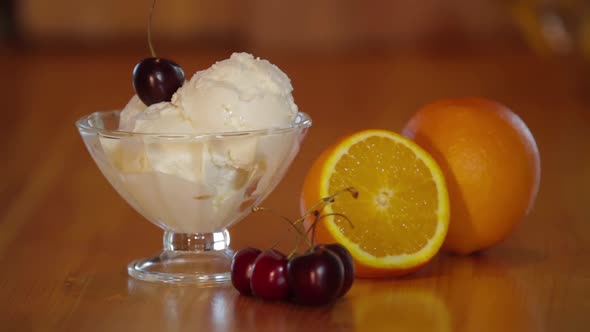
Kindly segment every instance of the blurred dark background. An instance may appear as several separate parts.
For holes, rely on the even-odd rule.
[[[590,58],[590,0],[396,0],[392,1],[328,0],[276,1],[262,0],[241,1],[231,0],[159,0],[153,24],[154,41],[158,48],[169,47],[188,49],[247,49],[251,51],[273,50],[295,52],[405,50],[423,50],[460,51],[478,49],[528,49],[546,55],[575,55],[586,59]],[[77,48],[146,47],[146,28],[151,0],[96,0],[92,1],[64,0],[2,0],[0,10],[0,43],[3,49],[62,47]]]

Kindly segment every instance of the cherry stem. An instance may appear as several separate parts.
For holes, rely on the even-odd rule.
[[[357,199],[359,195],[359,192],[353,187],[347,187],[337,192],[331,196],[333,198],[345,192],[349,192],[354,199]]]
[[[326,217],[331,216],[337,216],[341,217],[347,221],[351,227],[352,228],[354,228],[354,224],[352,222],[346,215],[339,213],[328,213],[330,214],[323,215],[319,217],[318,221]]]
[[[274,214],[287,223],[297,232],[296,236],[295,246],[288,256],[289,259],[297,253],[302,238],[308,248],[308,252],[312,251],[315,245],[315,233],[317,223],[323,219],[330,216],[336,216],[341,217],[347,221],[353,229],[354,225],[350,219],[345,215],[341,213],[330,213],[322,215],[321,213],[328,204],[335,202],[335,197],[345,192],[349,192],[355,200],[357,199],[359,194],[357,190],[352,187],[348,187],[338,191],[332,195],[321,199],[310,207],[304,215],[294,221],[284,216],[277,213],[271,209],[263,207],[252,207],[251,210],[254,213],[264,211]],[[304,224],[305,220],[312,216],[314,219],[311,225],[307,230],[303,230],[300,225]],[[271,249],[273,249],[280,243],[281,239],[279,239],[272,245]]]
[[[332,195],[327,197],[322,198],[311,206],[308,210],[308,213],[305,215],[309,215],[314,210],[319,210],[317,208],[320,204],[321,205],[323,206],[319,209],[320,211],[323,210],[326,205],[335,201],[335,197],[345,192],[347,192],[351,193],[352,197],[355,199],[357,199],[359,195],[358,191],[353,187],[348,187],[338,191]]]
[[[280,240],[275,241],[271,246],[270,249],[274,249],[280,242]]]
[[[319,220],[320,212],[321,211],[315,210],[313,211],[314,219],[314,220],[310,228],[312,232],[311,233],[311,237],[312,249],[314,245],[315,247],[316,228],[316,225]],[[325,205],[322,208],[322,210],[325,206]]]
[[[339,213],[329,213],[321,216],[321,211],[329,204],[335,202],[335,197],[345,192],[349,192],[355,200],[357,199],[359,194],[355,188],[351,187],[347,187],[337,192],[330,196],[322,198],[311,207],[303,218],[305,218],[310,215],[313,215],[315,220],[312,223],[310,227],[306,232],[306,237],[311,230],[311,239],[312,249],[315,243],[316,226],[318,222],[326,217],[331,216],[338,216],[343,218],[349,223],[352,228],[354,228],[354,225],[350,219],[346,215]],[[322,205],[320,209],[316,209],[319,204]]]
[[[330,197],[325,197],[321,199],[315,203],[309,208],[307,214],[305,215],[310,215],[315,210],[317,210],[317,208],[320,204],[321,205],[323,206],[318,210],[322,210],[326,205],[327,204],[333,202],[334,200],[333,196],[328,196]]]
[[[279,217],[284,221],[288,223],[297,233],[297,235],[294,249],[290,253],[287,257],[292,257],[297,252],[299,245],[300,239],[303,238],[307,243],[310,247],[309,241],[306,236],[303,232],[297,225],[297,224],[302,222],[303,218],[300,218],[295,221],[293,221],[288,218],[277,213],[271,209],[266,208],[262,207],[254,207],[250,210],[255,213],[257,212],[264,211],[271,213]],[[271,248],[274,248],[281,240],[277,240]]]
[[[151,56],[155,58],[156,56],[156,54],[152,44],[151,29],[153,13],[155,8],[156,2],[158,0],[153,0],[151,8],[149,17],[147,34],[148,38],[148,45],[150,50]]]

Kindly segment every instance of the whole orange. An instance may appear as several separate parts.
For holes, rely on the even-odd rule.
[[[432,155],[441,168],[446,179],[450,202],[451,217],[447,236],[443,246],[451,252],[466,254],[491,247],[505,238],[519,221],[523,219],[531,209],[538,191],[540,179],[540,157],[534,137],[522,119],[505,106],[495,101],[481,98],[459,98],[440,100],[427,105],[414,114],[403,130],[403,134],[412,139]]]

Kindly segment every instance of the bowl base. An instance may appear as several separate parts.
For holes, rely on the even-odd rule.
[[[130,276],[136,279],[153,282],[160,282],[174,284],[192,284],[205,287],[210,286],[216,286],[227,283],[231,280],[230,271],[233,252],[229,248],[224,250],[206,251],[201,252],[181,251],[163,251],[160,255],[152,257],[136,260],[130,263],[127,268]]]
[[[233,251],[229,248],[230,238],[227,229],[219,232],[209,233],[176,233],[172,231],[165,231],[163,239],[164,250],[157,256],[141,259],[131,262],[128,266],[128,274],[132,277],[140,280],[176,284],[192,284],[200,286],[214,286],[226,283],[232,279],[230,274]]]

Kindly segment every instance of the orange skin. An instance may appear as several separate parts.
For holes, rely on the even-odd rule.
[[[427,105],[415,113],[404,129],[403,134],[412,139],[432,155],[441,168],[445,176],[450,200],[451,216],[448,233],[443,247],[454,253],[468,254],[494,246],[505,238],[519,221],[523,219],[532,208],[538,191],[540,180],[540,158],[535,140],[524,122],[514,113],[503,105],[494,101],[480,98],[459,98],[440,100]]]

